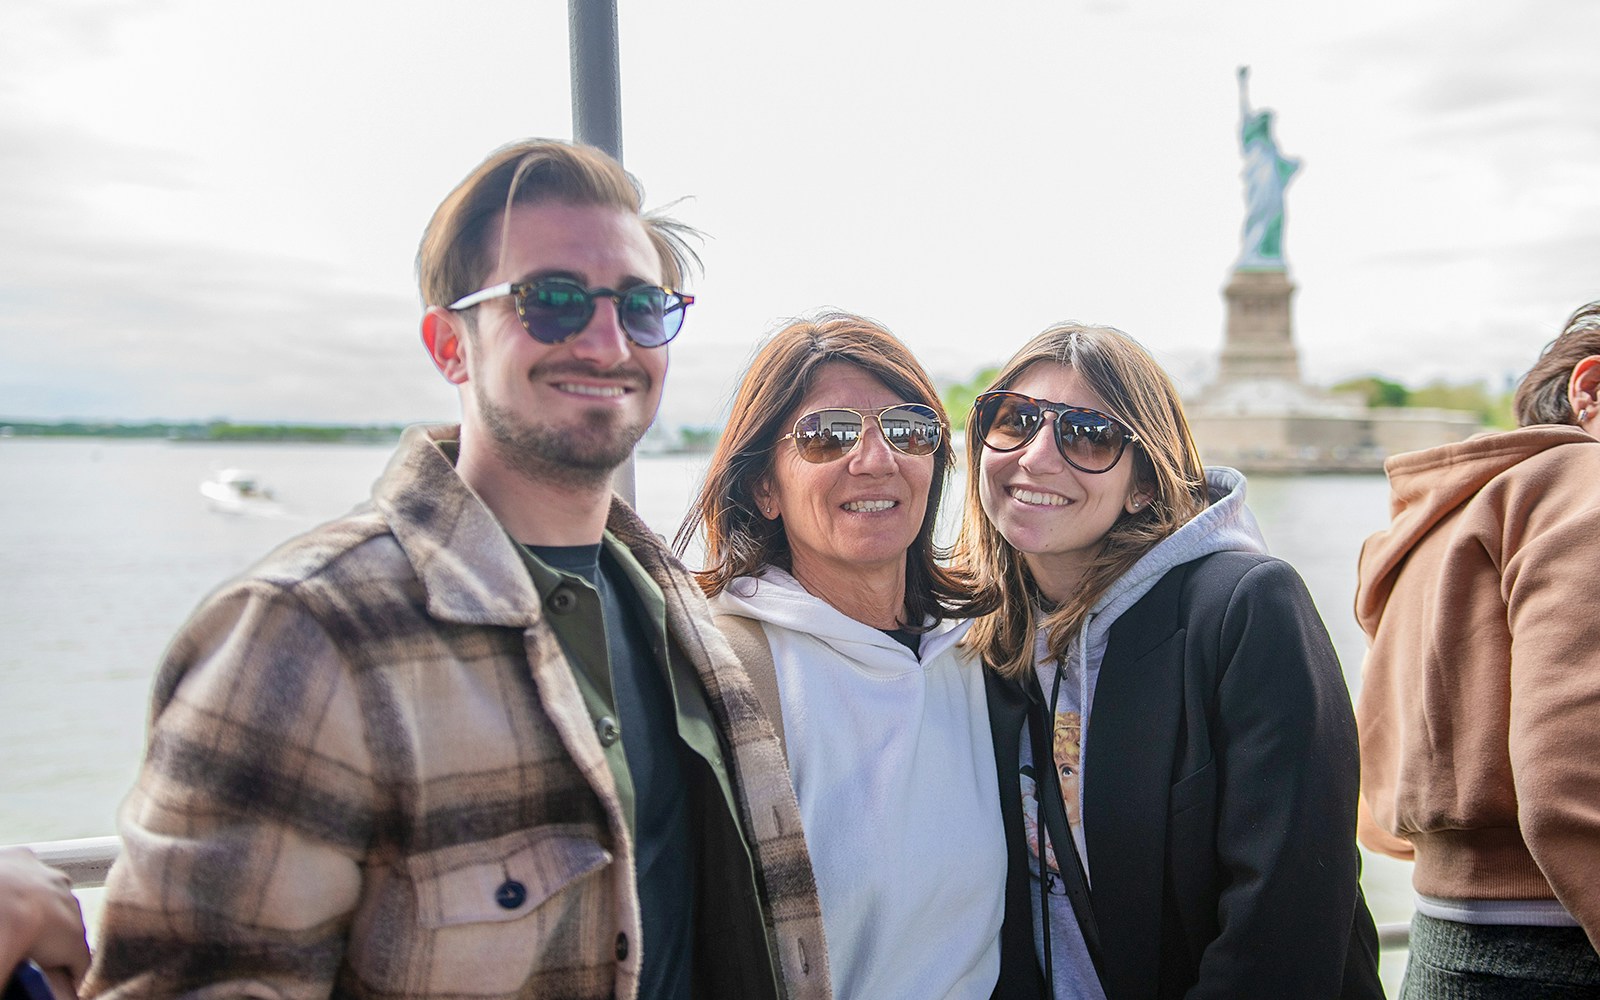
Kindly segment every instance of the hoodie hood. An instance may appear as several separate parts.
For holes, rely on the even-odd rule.
[[[1489,482],[1527,459],[1546,450],[1568,444],[1593,444],[1595,439],[1576,426],[1563,425],[1536,425],[1511,431],[1481,434],[1460,442],[1395,456],[1384,463],[1391,487],[1390,508],[1392,526],[1369,537],[1361,549],[1356,616],[1370,637],[1376,628],[1398,572],[1415,546],[1441,521],[1471,500]]]
[[[715,613],[737,615],[811,636],[829,646],[845,658],[873,670],[901,673],[932,661],[958,642],[971,623],[966,620],[942,622],[923,635],[918,655],[878,629],[854,619],[810,593],[788,572],[768,565],[758,576],[737,578],[709,602]]]
[[[1084,632],[1090,646],[1103,648],[1105,638],[1117,618],[1153,588],[1172,568],[1218,551],[1237,551],[1266,554],[1267,547],[1254,516],[1245,505],[1246,481],[1241,473],[1229,467],[1215,467],[1204,470],[1210,503],[1203,511],[1156,545],[1133,565],[1095,604]]]
[[[1245,505],[1246,482],[1243,475],[1230,467],[1215,467],[1204,470],[1210,505],[1139,559],[1094,605],[1070,655],[1072,670],[1081,686],[1080,704],[1090,706],[1099,668],[1109,641],[1109,632],[1119,617],[1153,588],[1172,568],[1218,551],[1238,551],[1266,554],[1267,548],[1254,516]],[[1051,691],[1051,676],[1055,669],[1048,650],[1048,635],[1042,628],[1036,632],[1036,661],[1044,690]]]

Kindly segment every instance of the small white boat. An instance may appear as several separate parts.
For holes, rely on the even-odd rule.
[[[254,473],[235,468],[219,470],[212,478],[201,482],[199,490],[211,510],[223,513],[273,517],[282,516],[284,512],[271,489],[263,485]]]

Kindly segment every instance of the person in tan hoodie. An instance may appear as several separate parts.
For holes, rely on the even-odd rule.
[[[1600,677],[1600,618],[1592,591],[1600,544],[1600,300],[1580,308],[1522,381],[1514,402],[1519,428],[1389,459],[1392,526],[1368,539],[1361,553],[1356,615],[1371,641],[1358,705],[1363,793],[1360,840],[1371,849],[1413,862],[1417,907],[1401,998],[1600,997]]]

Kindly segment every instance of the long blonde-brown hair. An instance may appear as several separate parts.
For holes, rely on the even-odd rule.
[[[1045,628],[1051,657],[1063,657],[1096,601],[1145,553],[1199,513],[1207,504],[1202,464],[1173,382],[1148,352],[1128,335],[1109,327],[1063,323],[1052,326],[1026,344],[1002,369],[989,389],[1010,389],[1033,364],[1053,364],[1072,369],[1139,438],[1125,453],[1134,463],[1134,482],[1151,500],[1133,514],[1122,514],[1103,538],[1076,592],[1062,605],[1051,608],[1039,627]],[[994,609],[977,617],[964,642],[996,670],[1009,677],[1023,677],[1035,664],[1036,609],[1046,605],[1021,553],[1011,546],[984,514],[980,495],[982,440],[969,421],[966,446],[967,485],[962,527],[955,551],[955,565],[970,581],[980,602]]]
[[[708,596],[716,596],[736,577],[754,575],[767,565],[792,569],[789,545],[781,520],[770,521],[760,516],[754,490],[771,471],[774,446],[789,428],[783,424],[811,387],[818,371],[831,361],[849,364],[876,378],[905,401],[930,406],[948,430],[949,423],[935,385],[906,346],[883,327],[863,317],[841,312],[827,312],[790,322],[762,345],[740,383],[728,422],[714,451],[702,488],[673,542],[681,555],[696,534],[704,531],[707,565],[695,576]],[[938,510],[955,457],[947,432],[933,456],[933,473],[924,521],[906,556],[905,624],[918,631],[928,619],[947,618],[951,608],[964,604],[968,588],[939,559],[933,537]]]

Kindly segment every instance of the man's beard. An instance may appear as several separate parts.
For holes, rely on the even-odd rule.
[[[505,466],[536,482],[554,482],[574,488],[590,489],[605,485],[617,468],[627,460],[649,426],[625,422],[607,412],[590,412],[572,426],[532,425],[522,422],[511,410],[498,406],[478,389],[476,402],[478,412],[493,448]]]

